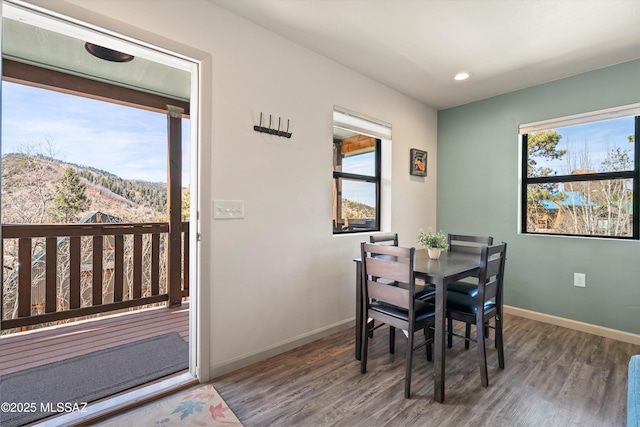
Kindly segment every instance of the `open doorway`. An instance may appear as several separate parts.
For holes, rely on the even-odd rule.
[[[15,361],[12,369],[21,371],[115,348],[130,349],[132,344],[166,334],[168,330],[189,344],[184,367],[195,372],[189,314],[194,287],[189,246],[196,233],[190,233],[189,215],[194,171],[191,171],[195,123],[190,111],[198,64],[10,5],[3,4],[2,244],[2,338],[25,336],[2,348],[0,358]],[[62,327],[88,325],[85,339],[79,329],[58,334]],[[18,364],[25,351],[40,354],[41,358],[28,357],[30,366]],[[44,342],[32,339],[43,330],[48,338]],[[22,343],[47,342],[39,346],[21,347]],[[159,344],[168,348],[182,345],[176,342]],[[61,341],[61,336],[74,337],[72,341]],[[158,353],[148,346],[147,354]]]

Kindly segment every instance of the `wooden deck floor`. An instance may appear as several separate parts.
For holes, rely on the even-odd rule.
[[[120,345],[141,339],[176,331],[188,342],[189,334],[189,302],[184,302],[181,307],[171,308],[160,307],[124,313],[57,326],[13,334],[0,336],[0,376],[21,370]]]

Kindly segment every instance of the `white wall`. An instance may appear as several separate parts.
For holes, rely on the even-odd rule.
[[[201,161],[202,275],[200,284],[205,301],[203,317],[210,323],[209,333],[201,342],[209,341],[211,377],[352,324],[355,315],[354,258],[359,255],[359,241],[368,239],[368,235],[332,236],[332,109],[335,104],[393,124],[391,229],[400,234],[400,245],[414,245],[418,228],[435,226],[436,174],[436,111],[414,100],[202,0],[82,0],[60,1],[32,0],[36,4],[203,60],[202,148]],[[290,120],[293,136],[290,140],[252,131],[261,112]],[[213,199],[245,200],[245,220],[211,220]],[[411,147],[429,151],[427,178],[409,177],[409,151]]]

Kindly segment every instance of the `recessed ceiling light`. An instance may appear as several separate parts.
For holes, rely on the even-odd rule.
[[[455,75],[454,79],[458,81],[465,80],[470,77],[470,74],[466,72],[461,72]]]

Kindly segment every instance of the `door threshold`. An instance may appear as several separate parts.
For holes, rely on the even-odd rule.
[[[80,412],[73,412],[51,417],[30,425],[40,427],[87,425],[103,421],[127,411],[134,409],[189,387],[199,384],[198,379],[189,373],[185,372],[133,389],[90,404]]]

